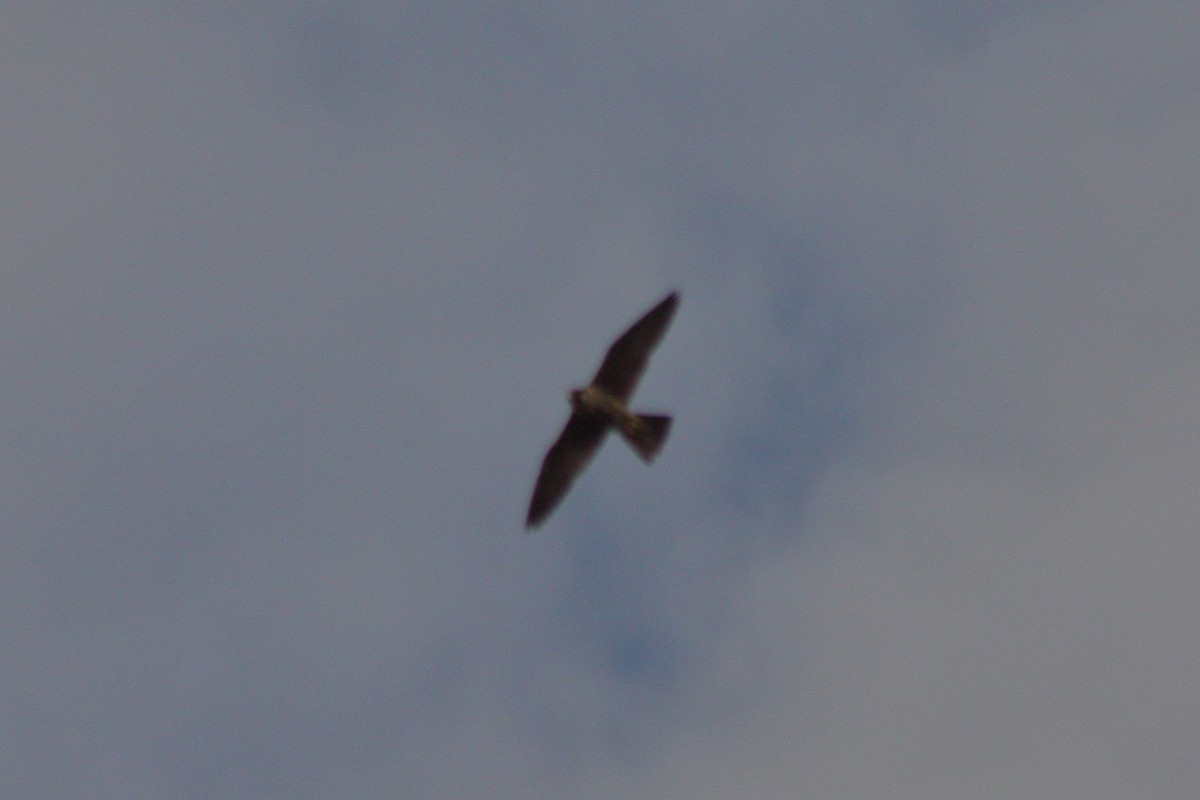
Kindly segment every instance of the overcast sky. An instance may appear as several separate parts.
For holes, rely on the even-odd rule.
[[[0,40],[0,787],[11,798],[254,798],[1080,799],[1194,798],[1200,773],[1200,5],[1190,2],[385,3],[115,3],[104,16],[63,3],[6,3]],[[679,313],[635,396],[635,407],[677,415],[669,443],[652,469],[611,440],[544,528],[530,536],[521,529],[536,469],[567,414],[566,390],[589,378],[610,340],[672,288],[683,294]]]

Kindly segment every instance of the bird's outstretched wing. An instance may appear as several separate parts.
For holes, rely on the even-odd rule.
[[[562,432],[545,456],[534,490],[526,521],[526,529],[533,529],[540,525],[561,501],[577,476],[585,467],[602,442],[608,429],[604,421],[575,411],[570,417]]]
[[[677,292],[672,292],[634,324],[611,345],[600,367],[592,380],[593,384],[624,403],[629,399],[648,361],[650,355],[671,321],[678,305],[679,296]]]

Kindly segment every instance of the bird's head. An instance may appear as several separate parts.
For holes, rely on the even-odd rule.
[[[579,410],[583,404],[583,400],[584,390],[579,388],[574,388],[568,394],[569,402],[573,410]]]

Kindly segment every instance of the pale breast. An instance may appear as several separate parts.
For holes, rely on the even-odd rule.
[[[596,386],[592,385],[580,391],[575,397],[577,401],[577,407],[580,411],[602,417],[619,426],[627,423],[633,416],[619,400]]]

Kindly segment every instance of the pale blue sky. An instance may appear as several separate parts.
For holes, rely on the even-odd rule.
[[[0,42],[0,362],[4,369],[0,461],[2,784],[12,796],[120,798],[930,798],[1183,798],[1200,782],[1200,516],[1196,422],[1200,412],[1200,180],[1195,131],[1200,130],[1200,13],[1193,3],[872,3],[608,4],[170,3],[124,2],[103,13],[30,3],[8,9]],[[671,440],[651,470],[611,441],[543,530],[527,537],[521,523],[539,461],[567,413],[566,391],[591,374],[609,341],[670,288],[682,291],[681,310],[638,391],[635,406],[676,414]]]

